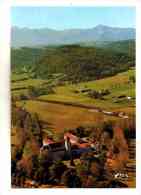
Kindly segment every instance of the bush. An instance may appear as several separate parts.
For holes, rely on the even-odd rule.
[[[37,87],[31,86],[28,88],[28,96],[32,98],[34,98],[42,95],[53,94],[54,92],[53,87],[52,86],[48,86],[40,87],[42,86]]]

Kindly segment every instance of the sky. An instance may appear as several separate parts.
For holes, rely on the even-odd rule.
[[[12,26],[24,27],[33,28],[49,28],[59,30],[69,29],[80,28],[92,28],[100,24],[109,26],[118,27],[135,27],[135,18],[136,12],[134,7],[26,7],[20,6],[22,7],[13,7],[12,10]]]

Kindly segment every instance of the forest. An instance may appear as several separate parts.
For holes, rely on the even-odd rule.
[[[25,71],[27,70],[33,72],[33,76],[36,78],[45,79],[49,78],[53,74],[57,74],[59,73],[63,75],[63,80],[74,82],[72,83],[84,81],[94,80],[114,75],[120,72],[126,71],[131,67],[135,67],[135,44],[133,40],[128,40],[130,41],[116,42],[110,43],[106,45],[104,43],[100,47],[96,46],[91,46],[71,45],[58,46],[43,48],[28,48],[24,47],[19,49],[12,49],[11,58],[12,70],[17,71]]]

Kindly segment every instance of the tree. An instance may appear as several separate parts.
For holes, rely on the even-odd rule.
[[[56,184],[59,184],[61,179],[61,177],[66,169],[67,169],[66,165],[64,165],[61,161],[57,161],[53,163],[49,168],[49,173],[50,177],[49,182]]]
[[[63,175],[62,178],[62,183],[66,186],[70,188],[80,188],[81,186],[81,181],[78,175],[77,174],[76,170],[75,169],[71,169],[71,168],[67,170],[66,170]]]
[[[51,162],[49,158],[48,159],[48,155],[49,155],[47,150],[43,151],[42,151],[38,157],[38,163],[39,161],[38,165],[38,169],[36,171],[36,177],[40,183],[45,184],[49,182],[50,175],[49,174],[49,168],[52,164],[52,160]]]

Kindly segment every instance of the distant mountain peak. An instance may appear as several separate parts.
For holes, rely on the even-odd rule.
[[[99,24],[93,28],[111,28],[111,27],[106,25],[100,24]]]
[[[77,29],[57,30],[46,28],[36,29],[24,27],[23,28],[17,27],[18,26],[12,28],[12,46],[15,47],[20,47],[27,46],[31,47],[36,46],[55,45],[68,44],[72,44],[84,42],[106,41],[120,41],[124,40],[135,39],[135,29],[133,28],[124,28],[112,27],[101,24],[100,24],[95,27],[90,29]]]

